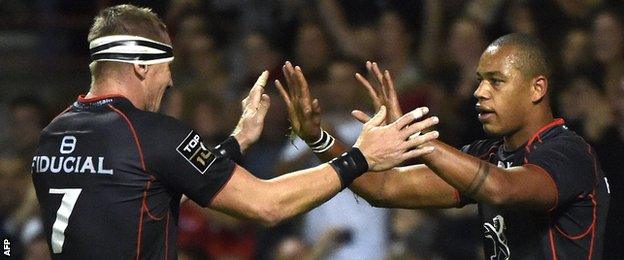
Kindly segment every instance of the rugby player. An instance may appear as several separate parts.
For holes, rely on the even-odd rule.
[[[409,113],[392,124],[382,125],[385,115],[385,107],[365,126],[355,146],[329,163],[266,180],[258,179],[236,164],[244,150],[260,137],[270,98],[263,91],[269,73],[264,71],[243,102],[243,112],[238,125],[230,138],[213,148],[203,143],[199,135],[179,121],[157,113],[166,88],[172,86],[169,64],[173,59],[173,50],[164,23],[148,9],[126,4],[105,9],[96,17],[89,33],[92,82],[89,91],[58,116],[43,130],[32,164],[32,177],[42,212],[45,232],[53,259],[175,259],[179,205],[183,194],[202,206],[269,225],[303,212],[325,201],[347,186],[363,172],[389,169],[402,161],[432,151],[415,147],[437,137],[433,133],[414,140],[405,140],[411,135],[432,125],[431,121],[415,122],[414,113]],[[416,127],[405,128],[410,123]]]
[[[608,187],[593,150],[582,138],[566,127],[563,119],[555,119],[551,111],[549,96],[551,71],[543,46],[536,38],[521,34],[510,34],[499,38],[490,44],[480,58],[476,74],[479,83],[474,93],[478,117],[490,139],[475,141],[459,150],[436,140],[424,145],[434,147],[435,151],[422,157],[424,164],[395,168],[379,173],[371,173],[358,178],[350,188],[375,206],[405,208],[445,208],[458,207],[477,202],[483,225],[483,244],[486,259],[601,259],[606,218],[609,200]],[[294,70],[288,62],[283,69],[290,92],[276,82],[282,96],[286,101],[294,129],[306,143],[330,135],[320,128],[320,110],[319,101],[309,96],[308,86],[300,70]],[[387,121],[392,122],[401,115],[392,80],[388,71],[382,74],[376,64],[366,63],[377,82],[375,86],[357,73],[357,78],[368,90],[377,106],[385,105],[389,109]],[[345,150],[337,140],[334,145],[316,153],[322,160]],[[353,115],[362,122],[369,119],[362,111],[354,111]],[[313,113],[301,113],[310,109]]]

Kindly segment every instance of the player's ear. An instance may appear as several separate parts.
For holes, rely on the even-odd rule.
[[[141,80],[145,79],[146,76],[149,69],[149,65],[133,64],[133,69],[136,76]]]
[[[548,81],[546,77],[541,75],[539,75],[532,80],[531,89],[531,100],[533,103],[537,103],[541,101],[547,94],[548,88]]]

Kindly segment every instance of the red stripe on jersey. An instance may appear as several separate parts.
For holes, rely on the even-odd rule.
[[[591,198],[594,208],[593,209],[593,216],[594,222],[592,225],[592,234],[591,238],[589,251],[588,255],[588,259],[592,259],[593,249],[595,237],[595,233],[596,229],[595,228],[596,221],[597,201],[596,203],[595,198],[592,193],[591,196],[590,194]]]
[[[553,121],[539,129],[529,140],[526,146],[528,147],[537,139],[541,139],[539,136],[540,134],[549,129],[555,126],[561,125],[565,124],[564,120],[560,118],[558,118]]]
[[[146,190],[144,190],[144,192],[140,209],[139,225],[137,233],[137,246],[136,251],[137,253],[136,258],[137,260],[140,259],[141,242],[142,232],[143,220],[144,212],[143,214],[144,209],[144,205],[146,197]],[[150,181],[146,182],[146,187],[147,185],[147,184]]]
[[[137,135],[134,127],[132,123],[126,115],[121,111],[116,108],[113,105],[109,104],[107,106],[121,116],[127,123],[129,127],[134,139],[139,153],[141,166],[143,171],[147,172],[145,164],[142,150],[140,140]]]
[[[551,249],[552,257],[553,260],[557,260],[556,248],[555,246],[553,234],[552,229],[553,228],[549,228],[549,232],[548,230],[549,236],[549,241]]]
[[[56,120],[56,119],[71,109],[71,106],[68,107],[56,116],[49,122],[52,122]]]
[[[592,202],[593,212],[592,221],[590,225],[583,231],[577,235],[570,235],[566,233],[558,226],[556,226],[557,231],[567,238],[572,240],[576,240],[581,238],[594,231],[595,229],[595,225],[597,220],[596,215],[597,205],[594,199],[594,198],[593,194],[588,195],[590,196]]]
[[[157,217],[151,214],[147,205],[147,201],[145,199],[147,196],[147,192],[150,188],[151,187],[151,183],[156,179],[152,176],[150,180],[148,182],[147,187],[144,191],[144,194],[142,206],[144,210],[147,214],[150,219],[158,221],[162,220],[168,212],[159,217]]]
[[[597,160],[596,156],[592,153],[592,149],[590,145],[586,143],[588,147],[588,151],[587,152],[593,157],[594,175],[595,179],[594,188],[591,194],[589,195],[591,199],[593,207],[593,214],[592,233],[591,231],[592,235],[590,242],[590,248],[588,254],[588,259],[592,258],[594,242],[595,238],[595,233],[596,229],[595,226],[597,219],[597,203],[595,195],[596,187],[597,186],[599,181],[598,178],[598,167]]]
[[[140,140],[131,121],[129,119],[124,113],[113,106],[113,105],[109,104],[107,106],[112,110],[118,114],[126,121],[134,139],[138,152],[142,169],[145,172],[147,172],[144,160],[143,152],[142,152]],[[140,259],[141,241],[143,221],[143,212],[145,207],[145,203],[147,194],[147,188],[149,188],[149,183],[153,180],[153,175],[146,183],[140,208],[139,225],[137,233],[137,245],[136,252],[137,250],[136,259]],[[96,99],[101,99],[106,97],[99,97]],[[91,101],[93,99],[83,99]]]

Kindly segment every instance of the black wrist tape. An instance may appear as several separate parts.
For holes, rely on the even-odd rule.
[[[369,170],[369,166],[364,156],[361,151],[357,148],[353,148],[349,151],[344,153],[338,157],[333,159],[329,163],[334,169],[337,173],[341,181],[341,189],[347,188],[355,179],[363,174]]]
[[[240,146],[237,140],[232,136],[231,136],[215,147],[215,149],[221,156],[229,158],[235,162],[239,163],[242,158],[242,155],[240,150]]]

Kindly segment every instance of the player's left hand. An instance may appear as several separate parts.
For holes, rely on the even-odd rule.
[[[388,113],[387,111],[386,123],[390,124],[395,121],[403,115],[398,100],[394,84],[389,71],[385,70],[382,75],[381,70],[376,62],[366,61],[366,67],[371,78],[373,78],[372,83],[362,75],[358,73],[355,74],[356,79],[360,82],[362,86],[366,88],[373,102],[375,110],[378,111],[381,106],[386,106]],[[354,115],[358,120],[362,121],[362,119],[365,114],[359,110],[355,110]],[[362,122],[365,123],[368,119]]]
[[[283,72],[289,91],[286,90],[280,81],[276,80],[275,84],[287,106],[292,129],[294,133],[300,136],[304,141],[311,142],[318,140],[321,134],[321,111],[318,99],[312,98],[309,89],[307,82],[299,65],[294,67],[288,60],[283,67]]]
[[[237,140],[240,146],[241,151],[245,151],[248,147],[259,139],[263,130],[264,120],[270,105],[270,99],[268,95],[264,93],[264,88],[268,80],[269,72],[265,70],[259,77],[254,85],[251,89],[247,97],[242,100],[242,114],[236,127],[232,134]]]

